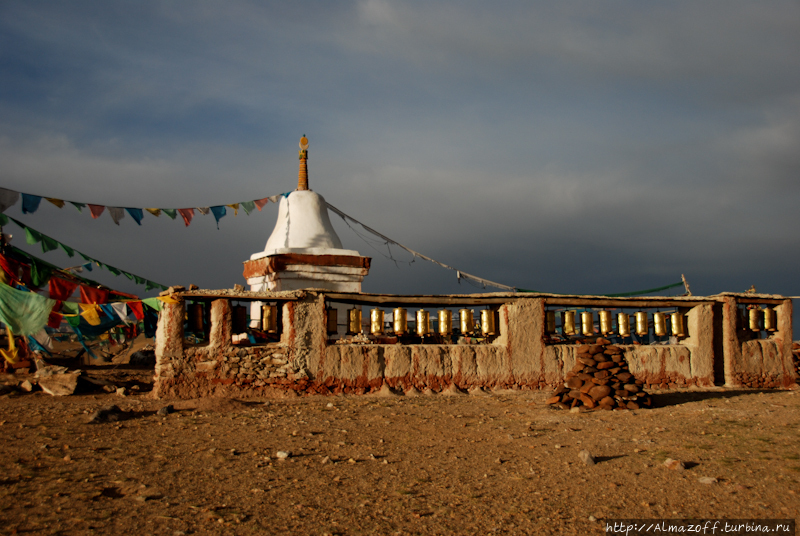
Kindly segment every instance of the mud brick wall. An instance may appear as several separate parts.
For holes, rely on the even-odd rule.
[[[797,377],[792,360],[792,302],[789,298],[775,308],[777,315],[777,329],[769,339],[751,340],[741,341],[737,327],[738,303],[736,297],[725,297],[722,305],[723,313],[722,340],[726,387],[740,387],[763,388],[790,387],[796,383]]]
[[[575,366],[577,345],[546,345],[544,341],[544,299],[536,297],[511,298],[499,308],[498,336],[487,345],[427,345],[327,344],[324,292],[309,291],[282,303],[282,332],[280,342],[255,347],[240,347],[231,345],[231,307],[228,298],[211,302],[211,327],[208,345],[185,346],[183,329],[184,303],[165,304],[159,318],[156,346],[155,395],[180,397],[257,395],[273,389],[315,393],[368,393],[386,385],[395,389],[441,390],[453,385],[466,390],[475,387],[525,389],[553,389],[564,383],[566,374]],[[646,388],[708,387],[715,384],[715,365],[723,360],[726,386],[761,387],[788,387],[796,382],[791,351],[791,300],[786,300],[778,309],[778,330],[768,339],[739,342],[735,322],[737,297],[724,296],[695,305],[687,314],[688,337],[676,345],[620,345],[631,372]]]

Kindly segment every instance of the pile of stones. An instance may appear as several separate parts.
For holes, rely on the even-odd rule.
[[[585,344],[578,347],[576,363],[572,370],[566,375],[564,385],[560,386],[546,402],[552,406],[564,409],[576,408],[612,410],[613,409],[637,409],[651,406],[652,398],[643,390],[643,382],[634,378],[628,369],[623,350],[606,339],[598,338],[594,344]]]

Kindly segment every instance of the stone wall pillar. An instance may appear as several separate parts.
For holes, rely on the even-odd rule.
[[[739,365],[742,361],[741,343],[740,343],[737,331],[738,313],[738,304],[736,298],[727,296],[721,298],[722,306],[722,343],[725,384],[726,387],[734,387],[741,386],[741,382],[736,379],[735,375],[740,367]]]
[[[792,326],[793,304],[791,299],[785,299],[783,303],[775,307],[777,318],[777,330],[773,336],[777,344],[780,354],[780,358],[784,372],[784,377],[781,383],[784,388],[795,384],[798,380],[793,364],[792,353],[793,331]]]
[[[551,386],[561,382],[563,376],[559,364],[556,360],[546,360],[544,339],[545,325],[545,314],[544,299],[538,298],[518,299],[505,307],[508,315],[508,351],[510,362],[510,371],[517,383],[526,384],[545,382]]]
[[[691,308],[687,314],[687,329],[688,337],[683,341],[683,345],[689,348],[691,353],[690,360],[690,377],[695,379],[700,386],[709,386],[714,385],[714,360],[722,356],[715,356],[714,349],[714,329],[713,304],[705,303]]]
[[[211,311],[210,316],[211,320],[211,324],[209,336],[209,346],[225,348],[231,345],[232,329],[232,308],[228,299],[216,299],[211,304]]]
[[[155,352],[156,358],[154,391],[156,397],[162,396],[162,382],[171,380],[182,373],[184,334],[185,303],[182,299],[175,303],[164,303],[159,314],[155,342]]]

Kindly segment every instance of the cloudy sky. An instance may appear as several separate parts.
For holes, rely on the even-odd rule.
[[[310,139],[309,184],[333,205],[407,246],[464,271],[512,286],[558,293],[613,293],[662,286],[687,277],[695,294],[742,291],[754,284],[762,292],[800,296],[800,3],[787,2],[687,1],[442,2],[381,0],[300,2],[116,1],[34,2],[7,0],[0,3],[0,187],[45,196],[111,206],[172,208],[226,204],[283,193],[297,186],[297,140],[305,133]],[[35,214],[22,215],[19,202],[7,214],[101,261],[161,283],[221,288],[243,282],[241,262],[263,248],[278,215],[274,204],[248,216],[228,214],[217,229],[212,216],[196,216],[192,225],[147,215],[139,228],[129,216],[116,227],[106,213],[97,221],[67,205],[63,210],[44,202]],[[367,242],[332,215],[344,245],[374,258],[365,291],[409,293],[475,292],[482,289],[458,283],[455,275],[374,240]],[[124,279],[94,274],[95,278],[115,288],[143,293]],[[59,253],[37,253],[61,267],[78,263]],[[10,226],[15,245],[35,253],[17,227]]]

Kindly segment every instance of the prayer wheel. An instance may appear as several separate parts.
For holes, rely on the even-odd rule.
[[[773,308],[768,307],[764,309],[764,329],[767,331],[777,331],[777,311]]]
[[[245,306],[237,305],[232,308],[232,329],[233,333],[238,334],[247,332],[247,309]]]
[[[362,331],[362,314],[361,309],[354,307],[348,310],[348,334],[360,334]]]
[[[188,306],[188,330],[191,332],[198,333],[203,332],[203,322],[204,316],[203,305],[200,303],[193,303]]]
[[[484,336],[496,335],[495,315],[493,310],[488,309],[484,310],[481,310],[481,331]]]
[[[553,311],[546,311],[546,333],[551,334],[556,333],[556,329],[555,312]]]
[[[277,333],[278,309],[276,305],[264,305],[262,308],[262,330],[269,333]]]
[[[575,311],[564,311],[562,314],[562,334],[565,336],[571,336],[576,334],[575,317]]]
[[[384,321],[384,313],[381,309],[375,308],[371,310],[370,319],[370,330],[373,335],[377,335],[383,333]]]
[[[474,322],[473,311],[468,309],[461,309],[459,312],[460,330],[462,334],[468,334],[473,332],[474,328]]]
[[[619,312],[617,316],[617,320],[618,332],[621,337],[630,337],[630,318],[628,314],[623,312]]]
[[[448,335],[452,333],[452,315],[451,310],[443,309],[438,311],[439,335]]]
[[[421,308],[416,314],[416,331],[417,335],[422,337],[426,336],[430,334],[430,322],[429,313]]]
[[[643,311],[640,311],[635,313],[636,321],[636,334],[640,336],[647,335],[649,331],[648,324],[648,317],[647,313]]]
[[[667,332],[666,327],[666,318],[664,313],[660,312],[656,312],[653,317],[654,325],[654,332],[657,337],[665,336]]]
[[[757,308],[753,308],[748,310],[749,318],[749,326],[750,330],[757,332],[761,330],[760,324],[761,310]]]
[[[395,308],[393,312],[393,323],[394,333],[398,336],[406,334],[408,330],[407,323],[407,310],[403,308]]]
[[[607,335],[613,331],[612,324],[612,316],[611,311],[603,310],[598,313],[599,315],[600,331],[602,335]]]
[[[678,311],[671,313],[671,323],[672,335],[678,337],[682,337],[686,336],[685,330],[684,319],[684,315]]]
[[[327,310],[327,330],[328,334],[333,334],[338,332],[338,310],[330,306]]]
[[[590,336],[594,334],[594,321],[593,312],[585,311],[581,313],[581,317],[582,333],[585,336]]]

